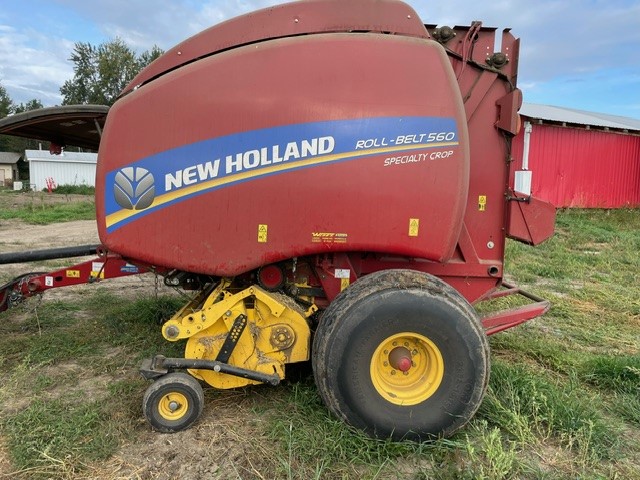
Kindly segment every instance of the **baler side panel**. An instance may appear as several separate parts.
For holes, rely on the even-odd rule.
[[[281,39],[239,48],[195,62],[143,86],[114,105],[107,121],[100,153],[97,200],[100,239],[111,249],[154,265],[217,275],[235,275],[269,263],[298,256],[344,251],[375,251],[446,261],[453,253],[461,225],[468,180],[467,134],[461,98],[445,51],[433,41],[397,36],[353,33],[318,35]],[[153,202],[138,209],[118,206],[114,196],[116,178],[142,179],[145,171],[153,173]],[[304,157],[302,143],[315,141],[324,146],[314,155]],[[290,148],[297,152],[276,165],[275,160]]]

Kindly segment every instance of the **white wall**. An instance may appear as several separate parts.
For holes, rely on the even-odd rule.
[[[0,186],[5,186],[7,180],[12,180],[13,178],[13,174],[11,165],[0,165]]]
[[[64,153],[60,155],[51,155],[45,151],[32,151],[28,150],[25,152],[29,165],[31,187],[39,191],[46,188],[46,179],[51,178],[55,181],[56,185],[82,185],[95,186],[95,181],[97,154],[89,153]]]

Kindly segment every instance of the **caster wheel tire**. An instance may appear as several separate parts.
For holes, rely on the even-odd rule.
[[[200,383],[193,377],[185,373],[170,373],[159,378],[146,390],[143,400],[143,412],[148,422],[155,430],[165,433],[174,433],[185,429],[192,425],[199,417],[203,410],[204,396]]]
[[[485,394],[490,369],[488,342],[475,311],[459,293],[436,277],[411,270],[386,270],[363,277],[341,293],[324,313],[315,336],[312,357],[315,381],[323,401],[335,415],[376,438],[399,440],[408,439],[420,441],[449,436],[466,424],[477,410]]]

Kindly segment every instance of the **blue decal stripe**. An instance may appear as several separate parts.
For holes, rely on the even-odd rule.
[[[106,216],[106,226],[109,233],[117,229],[135,219],[153,212],[166,206],[204,192],[250,179],[286,172],[318,165],[349,160],[356,160],[361,158],[384,153],[397,153],[423,149],[427,149],[457,146],[457,141],[446,142],[414,144],[353,151],[310,158],[289,163],[284,163],[254,170],[248,170],[244,172],[199,183],[171,192],[157,196],[149,207],[143,210],[137,210],[121,209]]]

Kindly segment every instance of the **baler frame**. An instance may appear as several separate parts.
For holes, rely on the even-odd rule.
[[[0,311],[44,290],[151,271],[165,277],[165,285],[200,290],[200,294],[163,325],[162,334],[168,341],[186,340],[184,360],[158,356],[144,362],[142,374],[155,380],[144,395],[143,410],[152,427],[168,433],[186,428],[199,417],[204,399],[198,378],[217,388],[233,388],[260,382],[274,384],[284,377],[285,364],[311,360],[320,397],[334,414],[375,437],[418,440],[450,435],[465,424],[479,407],[488,383],[490,351],[486,337],[546,313],[550,303],[503,281],[506,237],[535,245],[553,234],[554,208],[530,196],[515,192],[511,143],[520,128],[521,91],[516,88],[519,42],[507,29],[502,32],[501,51],[494,52],[495,30],[479,23],[453,28],[424,25],[412,8],[396,0],[310,0],[266,9],[208,29],[170,50],[137,76],[112,107],[68,108],[74,131],[65,131],[65,106],[38,113],[0,121],[0,132],[46,139],[60,146],[76,137],[84,147],[100,149],[96,195],[99,237],[98,258],[49,273],[26,274],[0,288]],[[516,294],[529,303],[479,317],[472,304]],[[202,211],[225,211],[214,220],[202,221]],[[393,89],[382,70],[393,72]],[[289,62],[301,67],[295,76],[289,70]],[[173,231],[195,232],[176,239]],[[304,102],[290,102],[292,91]],[[265,108],[254,109],[254,95]],[[234,75],[211,75],[224,70]]]
[[[117,254],[111,253],[102,245],[85,245],[83,246],[24,251],[0,254],[0,264],[30,263],[43,260],[62,259],[96,253],[97,257],[66,267],[49,272],[36,272],[20,275],[0,287],[0,312],[16,306],[29,297],[40,295],[51,289],[82,285],[91,285],[106,280],[153,272],[152,273],[165,275],[170,274],[166,269],[132,263]],[[501,286],[487,293],[472,303],[474,304],[514,295],[518,295],[530,301],[528,304],[482,315],[481,320],[485,333],[489,336],[522,324],[547,312],[550,307],[550,302],[539,297],[516,286],[502,282]],[[359,278],[347,255],[338,254],[334,260],[330,261],[328,256],[318,257],[315,262],[327,275],[319,275],[324,290],[330,298],[316,298],[318,304],[325,304],[339,294],[342,289]],[[421,270],[422,262],[415,264],[399,261],[387,263],[387,268],[410,268],[427,273],[433,273],[428,270]],[[346,269],[351,273],[347,282],[336,276]],[[192,366],[180,366],[175,361],[168,369],[188,368],[197,368]],[[159,361],[141,369],[153,372],[156,368],[150,366],[163,363]],[[374,264],[368,264],[372,271],[376,271]],[[145,378],[155,378],[151,374]],[[164,281],[170,287],[170,282]],[[313,289],[317,294],[319,289]]]
[[[43,293],[51,289],[78,285],[93,284],[102,280],[134,275],[150,271],[142,267],[135,266],[116,254],[110,253],[105,249],[97,244],[77,247],[61,248],[0,254],[0,264],[25,263],[37,261],[84,256],[88,253],[98,253],[97,257],[74,265],[49,272],[34,272],[21,275],[0,287],[0,312],[16,306],[26,298]]]

